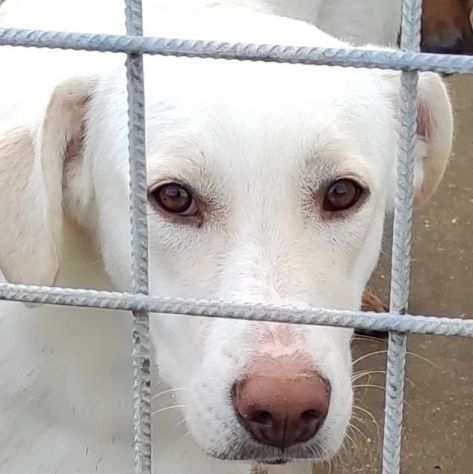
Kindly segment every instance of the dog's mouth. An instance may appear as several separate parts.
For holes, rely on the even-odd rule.
[[[283,465],[288,463],[289,461],[286,459],[280,458],[279,459],[260,461],[258,461],[259,464],[274,465]]]
[[[284,465],[289,463],[305,461],[319,462],[323,459],[321,455],[315,456],[316,452],[321,454],[321,450],[315,447],[307,448],[302,447],[298,448],[291,448],[288,450],[284,450],[272,448],[257,448],[254,446],[250,446],[236,450],[230,449],[224,452],[209,452],[206,454],[224,461],[244,461],[262,465]]]

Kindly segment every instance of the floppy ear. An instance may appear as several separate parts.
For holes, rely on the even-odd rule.
[[[63,218],[63,173],[66,160],[77,159],[81,147],[84,119],[88,101],[93,91],[94,81],[87,79],[73,79],[60,84],[51,95],[47,108],[39,128],[35,132],[27,127],[19,127],[0,133],[0,219],[2,226],[0,233],[0,268],[7,280],[11,282],[28,284],[49,285],[54,283],[60,265],[62,248]]]
[[[421,73],[419,77],[417,111],[417,133],[418,137],[417,156],[415,170],[415,185],[416,189],[415,204],[420,205],[428,200],[435,192],[442,179],[451,154],[454,129],[453,111],[448,92],[442,79],[435,73]]]
[[[450,157],[453,138],[453,111],[448,92],[442,79],[435,73],[419,73],[417,112],[417,137],[415,174],[414,179],[416,192],[415,197],[415,205],[420,205],[425,202],[433,195],[441,181]],[[385,77],[387,76],[389,83],[389,94],[398,115],[399,108],[399,92],[400,88],[399,73],[384,72]]]

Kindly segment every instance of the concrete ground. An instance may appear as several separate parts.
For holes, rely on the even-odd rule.
[[[456,137],[454,155],[441,189],[432,201],[415,215],[415,240],[413,258],[412,290],[409,310],[413,314],[460,316],[473,313],[473,77],[458,76],[450,78],[456,113]],[[407,400],[403,437],[402,474],[473,474],[473,340],[454,338],[410,336],[409,341]],[[380,456],[382,445],[384,390],[384,373],[375,373],[357,380],[357,406],[350,436],[353,440],[330,468],[315,468],[314,473],[353,474],[357,473],[372,474],[380,473]],[[355,341],[355,358],[374,352],[355,366],[356,371],[385,371],[385,354],[376,352],[385,350],[385,344],[377,341]],[[389,277],[389,250],[387,250],[371,286],[386,296]]]

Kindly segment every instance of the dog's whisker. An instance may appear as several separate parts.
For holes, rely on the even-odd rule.
[[[431,360],[417,353],[411,351],[407,351],[406,354],[408,357],[412,357],[426,363],[435,369],[442,370],[441,366],[437,364]],[[373,356],[387,353],[387,350],[379,350],[365,354],[361,356],[351,363],[353,366],[366,359]],[[376,340],[377,339],[370,336],[357,336],[353,339],[372,339]]]
[[[370,371],[363,371],[353,374],[352,378],[352,382],[354,382],[362,378],[374,375],[380,374],[385,375],[385,371],[381,370],[374,370]]]
[[[376,427],[378,431],[379,429],[379,424],[376,418],[373,414],[373,413],[366,409],[358,405],[354,405],[353,408],[353,410],[357,410],[359,411],[370,419]]]
[[[409,357],[413,357],[421,361],[426,363],[432,367],[439,370],[442,370],[442,367],[431,360],[425,357],[411,351],[407,351],[406,355]]]
[[[353,335],[352,342],[367,342],[374,343],[382,345],[385,344],[385,341],[373,336],[364,335],[360,335],[358,334],[354,336]]]
[[[356,381],[368,376],[373,375],[386,375],[386,371],[384,370],[378,370],[368,371],[369,370],[365,371],[355,372],[352,377],[352,383],[356,382]],[[416,386],[415,382],[408,376],[406,374],[405,378],[406,382],[412,387]]]
[[[151,413],[152,416],[174,409],[180,409],[185,408],[189,405],[178,404],[177,405],[173,405],[169,406],[156,410]]]
[[[372,453],[371,439],[360,427],[353,423],[349,423],[349,428],[361,438],[362,442],[366,444],[369,448],[368,450],[370,462],[374,459],[374,455]],[[376,450],[379,449],[379,443],[380,441],[379,432],[377,429],[376,438]],[[357,446],[355,450],[358,450]]]
[[[353,389],[367,389],[371,388],[380,390],[385,391],[385,387],[383,386],[372,384],[362,384],[358,385],[353,385]]]
[[[362,356],[361,356],[354,361],[352,362],[352,366],[354,366],[360,362],[374,356],[383,354],[387,354],[387,350],[381,350],[377,351],[371,352]]]
[[[362,426],[367,428],[368,429],[369,424],[368,426],[369,421],[365,419],[358,417],[354,416],[353,415],[352,420],[362,424]],[[376,447],[379,447],[381,438],[380,433],[379,427],[377,423],[375,423],[375,427],[376,431],[375,435],[376,437]],[[359,428],[358,424],[357,426],[354,422],[350,424]],[[367,436],[366,438],[366,442],[368,442],[369,438]]]
[[[354,438],[348,433],[346,433],[345,436],[347,440],[351,443],[351,448],[353,448],[357,451],[358,451],[358,447],[354,440]],[[351,424],[350,423],[349,428],[353,429],[353,425]]]
[[[353,449],[352,444],[351,437],[349,437],[345,436],[342,445],[340,449],[335,456],[332,457],[331,461],[335,464],[342,465],[340,466],[345,467],[344,455],[349,455],[350,451]]]
[[[322,447],[321,446],[318,448],[319,452],[319,457],[322,458],[326,458],[325,462],[328,464],[329,472],[329,474],[333,473],[334,463],[335,458],[330,458]],[[343,462],[339,456],[338,454],[336,457],[343,466]]]
[[[172,394],[179,391],[186,391],[190,390],[187,388],[181,387],[179,388],[174,388],[162,391],[152,396],[151,400],[154,400],[160,397],[168,394]]]
[[[367,441],[368,440],[368,436],[360,428],[353,423],[350,423],[349,425],[349,429],[351,429],[361,437],[363,441]]]
[[[320,459],[322,458],[322,454],[318,446],[319,445],[310,445],[306,447],[306,451],[304,454],[305,456],[307,451],[312,459]]]
[[[363,425],[368,425],[369,421],[366,419],[359,416],[353,415],[352,415],[351,419],[362,424]]]

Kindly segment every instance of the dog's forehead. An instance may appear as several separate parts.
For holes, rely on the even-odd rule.
[[[208,161],[223,160],[227,166],[236,159],[241,167],[245,158],[249,167],[264,165],[277,166],[279,159],[286,168],[294,165],[310,156],[317,157],[322,149],[336,150],[342,155],[378,155],[386,144],[385,136],[390,134],[392,108],[383,93],[380,76],[373,72],[336,68],[222,61],[172,60],[167,68],[161,67],[159,76],[149,86],[148,139],[152,155],[173,154],[173,147],[185,154],[189,152],[204,155]]]
[[[181,107],[188,105],[189,111],[202,109],[213,110],[234,114],[239,111],[246,114],[249,119],[251,111],[255,119],[259,119],[266,113],[273,116],[285,114],[289,116],[299,115],[301,110],[315,117],[324,112],[324,107],[336,106],[340,110],[376,105],[382,81],[381,76],[374,71],[322,66],[312,66],[240,61],[164,58],[151,58],[147,70],[147,93],[154,102],[166,101],[168,106],[172,105]]]

